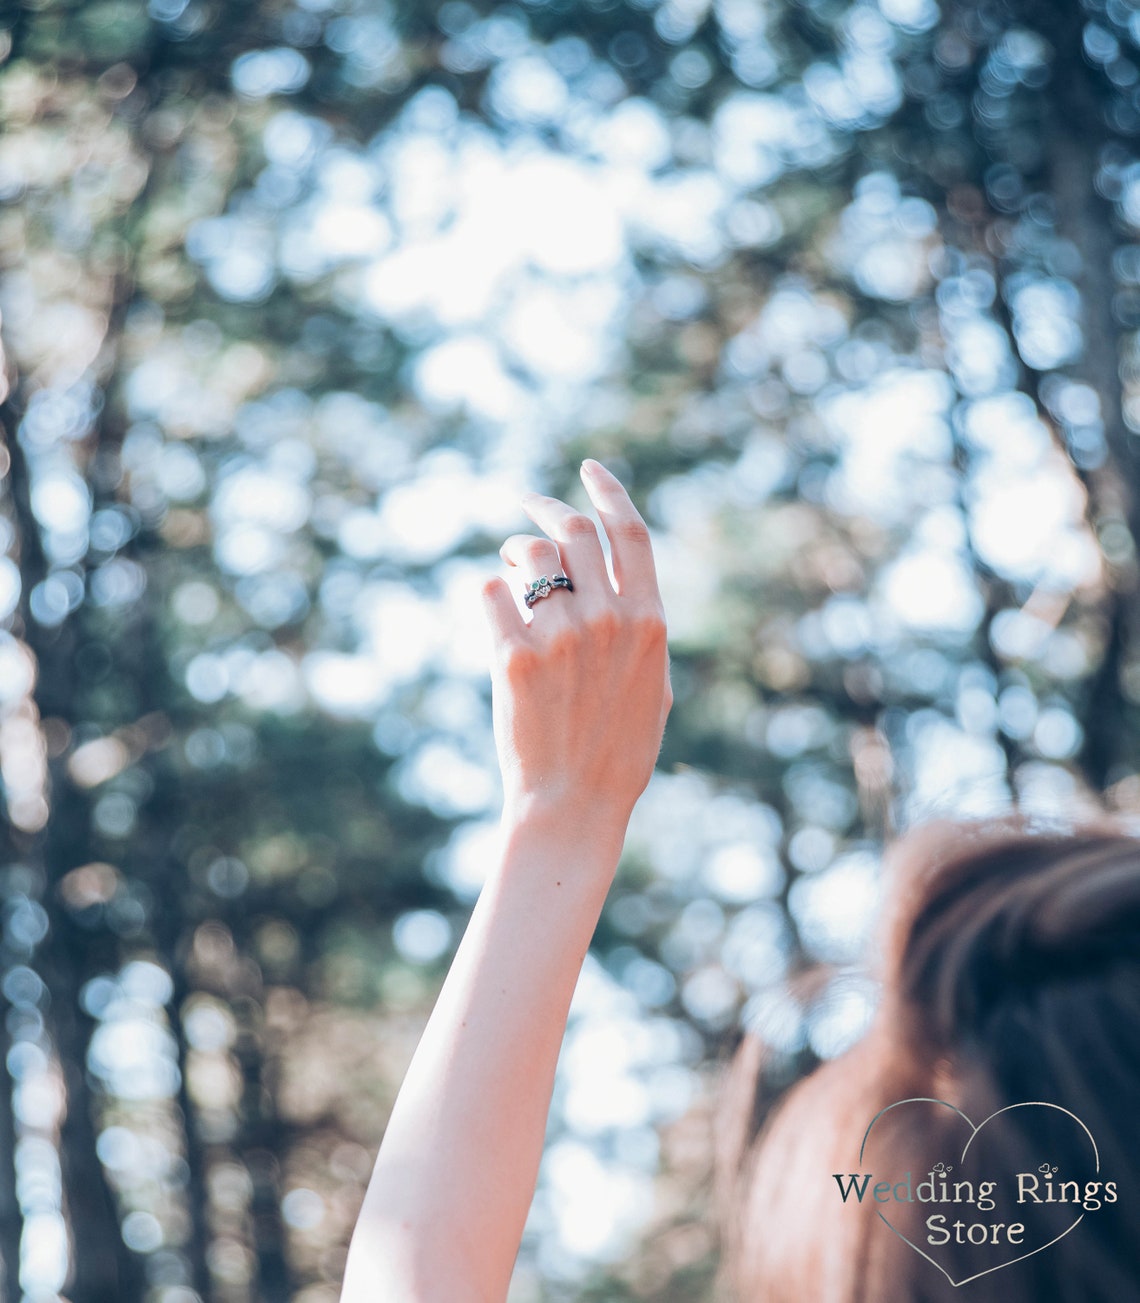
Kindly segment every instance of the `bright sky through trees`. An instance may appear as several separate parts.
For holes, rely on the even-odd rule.
[[[677,706],[576,998],[554,1101],[547,1158],[510,1301],[711,1300],[717,1243],[708,1204],[709,1125],[718,1067],[741,1027],[768,1039],[772,1093],[859,1034],[876,1000],[861,964],[885,837],[937,811],[1071,813],[1100,792],[1124,816],[1140,810],[1137,640],[1140,15],[1131,2],[559,0],[521,5],[330,0],[225,5],[212,0],[35,0],[0,15],[0,336],[8,363],[0,507],[0,987],[5,999],[0,1121],[0,1296],[159,1303],[334,1302],[348,1233],[392,1098],[486,868],[498,800],[478,592],[530,486],[575,497],[579,460],[598,456],[628,481],[654,532],[670,625]]]

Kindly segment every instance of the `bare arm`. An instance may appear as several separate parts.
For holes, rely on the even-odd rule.
[[[502,555],[528,578],[564,571],[574,580],[573,594],[558,591],[536,604],[532,624],[523,623],[506,583],[491,579],[483,590],[495,646],[492,670],[495,729],[505,793],[500,850],[392,1112],[350,1250],[341,1303],[503,1303],[537,1178],[557,1058],[577,977],[620,854],[630,813],[652,772],[671,699],[664,626],[647,531],[619,482],[595,462],[587,462],[582,477],[611,541],[617,590],[610,584],[594,523],[555,499],[529,496],[525,508],[549,538],[512,537]]]

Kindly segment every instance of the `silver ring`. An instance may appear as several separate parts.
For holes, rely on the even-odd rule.
[[[556,589],[560,588],[573,593],[573,586],[569,578],[563,574],[550,577],[543,576],[533,581],[527,589],[524,598],[525,604],[528,608],[532,608],[536,602],[548,596]]]

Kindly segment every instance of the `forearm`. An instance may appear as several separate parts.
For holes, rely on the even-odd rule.
[[[572,994],[621,850],[625,818],[533,809],[525,815],[505,816],[500,859],[485,886],[405,1080],[385,1134],[350,1254],[341,1303],[502,1303],[537,1179],[555,1070]]]

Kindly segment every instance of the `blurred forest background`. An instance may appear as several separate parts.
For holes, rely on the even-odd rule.
[[[709,1206],[709,1119],[718,1071],[742,1026],[769,1040],[771,1091],[858,1036],[876,996],[859,963],[886,837],[933,812],[1022,809],[1053,819],[1103,800],[1128,819],[1140,813],[1140,497],[1140,7],[1131,0],[110,0],[0,0],[0,333],[6,357],[0,510],[0,1041],[0,1299],[86,1303],[334,1303],[352,1223],[393,1096],[486,868],[498,800],[477,592],[529,486],[580,499],[575,468],[589,454],[625,476],[656,535],[671,627],[677,705],[571,1013],[538,1194],[511,1303],[696,1303],[713,1298],[717,1243]]]

